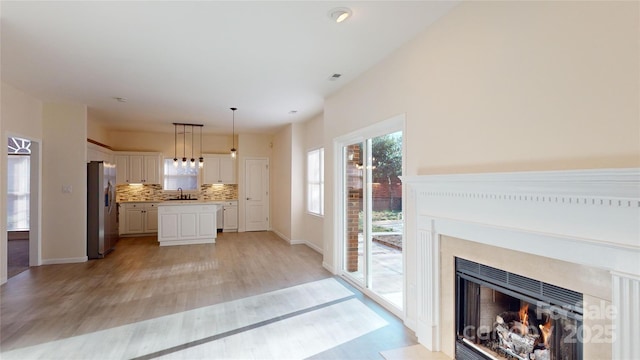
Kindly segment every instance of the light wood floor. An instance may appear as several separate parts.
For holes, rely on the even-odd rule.
[[[8,279],[28,269],[29,267],[29,231],[7,231],[7,237],[8,241],[7,246],[7,258],[8,262],[7,267],[7,271]]]
[[[270,232],[220,233],[216,244],[163,247],[159,247],[155,237],[122,238],[118,243],[115,251],[105,258],[80,264],[51,265],[32,268],[10,279],[0,290],[0,350],[4,352],[113,329],[212,306],[221,306],[237,300],[251,297],[264,301],[260,296],[278,290],[315,282],[333,277],[321,266],[322,256],[304,245],[290,246]],[[380,359],[379,351],[416,344],[415,336],[398,319],[352,288],[336,279],[350,291],[358,306],[363,304],[384,321],[385,325],[333,347],[313,354],[314,359]],[[158,329],[148,329],[149,334],[142,334],[144,341],[159,341],[152,339]],[[287,324],[284,319],[276,318],[264,326],[272,326]],[[255,325],[248,330],[258,333]],[[85,358],[94,358],[93,354],[87,353]],[[116,348],[121,344],[110,344]]]

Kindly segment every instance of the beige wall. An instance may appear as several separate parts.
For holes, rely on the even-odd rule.
[[[324,222],[324,218],[319,216],[311,215],[306,212],[306,188],[304,185],[301,190],[303,201],[302,222],[304,229],[305,239],[309,245],[318,251],[323,252],[324,245],[323,232]],[[319,148],[324,146],[323,141],[324,137],[323,120],[323,115],[319,115],[302,124],[304,135],[303,162],[304,164],[302,173],[302,177],[306,182],[306,152],[310,150]],[[325,176],[325,182],[328,180]]]
[[[324,141],[326,148],[326,218],[333,219],[334,169],[332,142],[336,137],[402,113],[406,114],[406,175],[442,173],[625,167],[640,167],[639,44],[639,2],[464,2],[379,64],[326,100],[324,115]],[[325,263],[335,267],[333,221],[325,221]]]
[[[303,224],[305,211],[305,169],[304,124],[288,124],[273,136],[272,160],[271,165],[271,197],[272,229],[291,244],[307,243],[309,235]]]
[[[291,206],[292,196],[292,168],[291,164],[292,154],[292,125],[290,124],[285,126],[273,136],[273,143],[270,172],[271,214],[271,226],[273,231],[290,243],[292,240],[291,220],[292,210]]]
[[[42,139],[43,135],[42,128],[42,102],[39,100],[7,84],[2,83],[2,106],[3,130],[10,133],[10,135],[21,136],[32,139]]]
[[[186,142],[183,142],[183,136],[178,134],[176,144],[176,137],[174,133],[145,132],[135,131],[109,131],[109,144],[115,151],[142,151],[161,152],[164,156],[173,158],[177,151],[177,157],[181,158],[184,153],[190,159],[192,152],[191,143],[191,134],[187,133],[186,138]],[[207,134],[203,133],[202,138],[202,153],[211,154],[228,153],[232,146],[232,137],[228,135],[221,135]],[[199,157],[200,149],[199,129],[194,128],[193,151],[195,158]]]
[[[237,147],[239,157],[270,157],[272,152],[272,135],[268,134],[239,134],[236,143],[236,149]]]
[[[86,106],[82,105],[45,103],[43,107],[43,164],[42,235],[42,253],[43,263],[69,262],[86,260],[86,151],[87,123]],[[71,186],[71,193],[62,192],[63,186]]]
[[[0,206],[0,284],[4,284],[7,280],[7,268],[8,260],[7,255],[8,251],[7,238],[7,221],[6,206]],[[3,119],[2,110],[5,108],[0,100],[0,148],[6,148],[7,142],[5,132],[3,126]],[[4,176],[0,176],[0,204],[6,204],[7,198],[7,186],[4,180]],[[4,156],[0,156],[0,169],[4,169],[7,168],[7,160]],[[0,99],[2,99],[2,93],[3,91],[0,87]],[[4,88],[4,83],[0,83],[1,87]]]
[[[289,191],[290,195],[291,229],[291,238],[296,243],[309,243],[308,232],[303,223],[306,210],[305,206],[306,182],[306,152],[304,146],[304,124],[293,123],[291,133],[291,187]]]
[[[109,146],[110,141],[109,132],[103,124],[89,108],[87,114],[87,138],[101,143]]]
[[[42,112],[43,105],[41,101],[5,83],[1,83],[0,110],[0,135],[1,133],[0,145],[2,149],[7,149],[7,136],[19,136],[33,140],[42,141],[43,136],[42,127]],[[0,176],[0,204],[4,204],[0,208],[0,283],[6,282],[7,278],[6,206],[7,186],[5,179],[7,166],[6,156],[0,156],[0,174],[5,174],[5,176]]]

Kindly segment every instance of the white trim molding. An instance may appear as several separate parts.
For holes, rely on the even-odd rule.
[[[640,342],[637,341],[640,336],[639,324],[638,326],[640,314],[640,277],[634,277],[624,274],[612,273],[613,283],[612,282],[613,301],[613,306],[619,312],[614,318],[614,327],[615,335],[612,359],[632,359],[637,357],[640,352]]]
[[[285,235],[274,229],[271,229],[272,232],[285,241],[290,245],[305,245],[320,254],[322,254],[324,250],[311,242],[306,240],[292,240],[285,236]]]
[[[323,253],[323,248],[320,247],[309,241],[303,240],[305,241],[301,241],[300,243],[305,245],[322,255]]]
[[[72,263],[79,263],[86,262],[88,261],[88,257],[84,256],[86,257],[65,258],[47,259],[42,260],[42,265],[67,264]]]
[[[640,297],[640,168],[608,169],[476,174],[434,175],[408,177],[402,178],[408,189],[407,209],[415,209],[412,221],[407,220],[414,228],[407,228],[408,247],[416,249],[413,261],[417,273],[406,286],[417,288],[414,301],[415,314],[408,314],[407,323],[414,323],[419,341],[432,351],[439,351],[441,338],[439,321],[440,291],[439,244],[443,235],[517,251],[525,249],[528,253],[610,271],[612,275],[612,302],[618,310],[613,349],[613,358],[624,358],[640,352],[636,340],[640,335],[640,322],[630,320],[637,319]]]

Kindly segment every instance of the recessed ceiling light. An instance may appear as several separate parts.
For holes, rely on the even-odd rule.
[[[116,101],[124,103],[127,102],[127,99],[122,97],[114,97],[114,98]]]
[[[349,8],[341,7],[339,8],[335,8],[329,11],[329,17],[333,19],[336,23],[340,23],[349,18],[352,14],[351,10]]]

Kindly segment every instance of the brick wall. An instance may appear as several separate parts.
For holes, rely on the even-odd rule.
[[[363,185],[360,171],[357,167],[361,162],[361,148],[357,145],[350,145],[347,150],[348,157],[346,166],[347,176],[348,199],[347,204],[347,258],[347,271],[353,272],[358,270],[358,256],[359,214],[362,210],[363,204]]]

